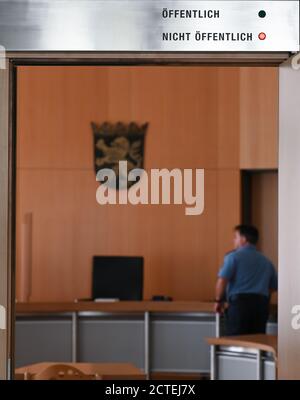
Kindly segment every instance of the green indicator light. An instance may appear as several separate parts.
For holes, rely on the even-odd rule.
[[[264,10],[260,10],[258,14],[260,18],[265,18],[266,16],[266,11]]]

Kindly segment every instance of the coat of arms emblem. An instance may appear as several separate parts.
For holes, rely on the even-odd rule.
[[[94,162],[96,175],[100,169],[110,169],[115,172],[117,179],[117,189],[130,188],[135,182],[127,182],[127,177],[119,176],[119,161],[127,161],[127,168],[129,172],[135,169],[139,169],[143,168],[144,152],[145,135],[148,127],[148,123],[140,125],[134,122],[127,124],[120,122],[114,124],[107,122],[100,124],[92,122],[92,126],[94,138]]]

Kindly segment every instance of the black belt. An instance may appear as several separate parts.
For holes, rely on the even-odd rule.
[[[230,296],[229,298],[229,302],[233,302],[239,300],[243,300],[250,299],[248,300],[255,299],[268,300],[270,299],[266,296],[261,294],[251,293],[241,293],[239,294],[235,294]]]

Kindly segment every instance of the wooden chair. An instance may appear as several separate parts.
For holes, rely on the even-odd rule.
[[[102,380],[97,374],[93,375],[89,375],[85,374],[80,370],[70,365],[62,364],[54,364],[35,374],[29,374],[26,379],[33,380]]]

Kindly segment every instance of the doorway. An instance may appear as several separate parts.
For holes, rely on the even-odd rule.
[[[11,304],[11,308],[7,307],[8,313],[7,315],[8,331],[0,331],[1,335],[1,344],[2,352],[5,356],[5,360],[10,359],[13,357],[14,308],[14,267],[15,263],[14,256],[14,241],[15,233],[14,229],[15,191],[16,156],[15,152],[16,126],[15,115],[16,117],[16,78],[17,68],[19,65],[39,63],[40,64],[49,64],[49,60],[46,62],[40,59],[39,61],[33,60],[29,58],[26,60],[12,58],[7,64],[7,69],[5,73],[1,73],[1,82],[4,89],[1,93],[3,97],[5,106],[2,110],[4,118],[0,119],[3,126],[3,132],[8,132],[7,136],[3,135],[1,138],[1,149],[3,153],[1,160],[3,164],[1,185],[4,189],[1,193],[1,200],[1,204],[8,204],[4,207],[1,221],[5,223],[1,225],[3,241],[0,241],[4,247],[1,253],[3,260],[2,266],[13,266],[1,270],[5,279],[1,282],[9,282],[8,286],[4,285],[2,293],[4,293],[3,302],[1,299],[1,304],[7,305]],[[12,370],[12,364],[6,362],[2,364],[2,377],[9,376]],[[54,57],[53,64],[58,64]],[[226,90],[223,95],[226,97]],[[119,63],[119,59],[114,61]],[[77,59],[76,64],[79,64]]]

